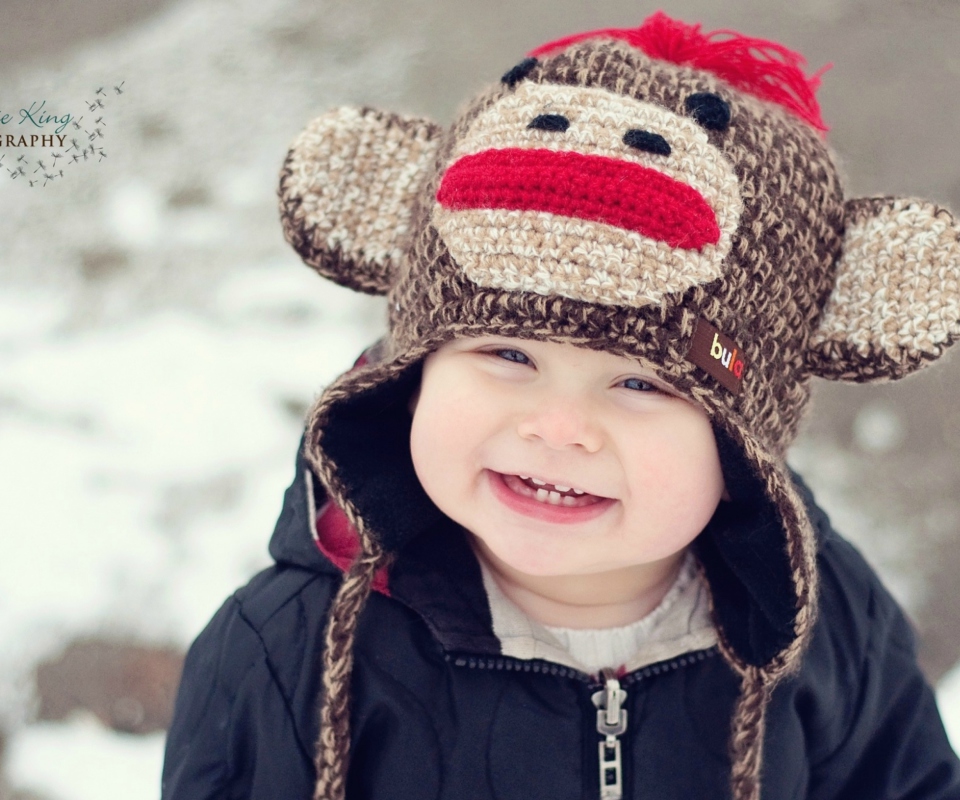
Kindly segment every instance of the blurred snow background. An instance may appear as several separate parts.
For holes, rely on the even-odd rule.
[[[366,103],[448,120],[457,102],[513,65],[532,45],[591,26],[634,25],[653,8],[626,2],[529,4],[364,0],[184,0],[164,3],[62,2],[58,18],[42,3],[12,0],[0,9],[0,46],[0,111],[45,98],[48,105],[80,114],[98,86],[107,85],[105,161],[84,164],[42,189],[0,177],[0,596],[0,799],[99,800],[157,798],[163,733],[182,651],[232,590],[267,563],[266,544],[289,479],[304,412],[322,385],[344,370],[381,329],[382,303],[333,286],[303,267],[282,240],[275,205],[276,177],[289,142],[311,116],[336,103]],[[818,387],[816,408],[792,458],[842,531],[861,546],[917,621],[925,669],[935,682],[955,743],[960,744],[960,668],[960,601],[956,589],[960,532],[960,371],[953,357],[943,369],[890,388]],[[847,157],[853,191],[915,193],[960,205],[960,173],[953,140],[960,111],[943,100],[960,71],[953,45],[960,26],[956,3],[807,1],[790,5],[744,0],[723,7],[687,0],[665,9],[678,17],[781,40],[807,53],[813,66],[835,61],[821,94],[835,147]]]

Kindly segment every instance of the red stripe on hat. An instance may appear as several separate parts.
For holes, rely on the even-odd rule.
[[[638,233],[677,248],[696,250],[719,241],[720,232],[714,211],[697,190],[653,168],[618,159],[566,151],[513,148],[484,151],[463,157],[450,166],[443,178],[437,194],[437,202],[451,210],[480,209],[499,209],[544,212],[607,224]]]

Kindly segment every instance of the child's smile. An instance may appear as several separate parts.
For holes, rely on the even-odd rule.
[[[524,497],[533,497],[538,501],[568,507],[581,507],[594,504],[604,499],[598,496],[572,486],[566,486],[559,482],[543,480],[528,476],[519,475],[500,475],[501,479],[510,490]]]
[[[555,523],[576,523],[591,520],[606,511],[615,501],[561,484],[554,484],[527,477],[488,471],[489,486],[496,497],[507,507],[520,514]]]

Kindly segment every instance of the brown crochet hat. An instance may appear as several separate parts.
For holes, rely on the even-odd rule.
[[[636,29],[594,31],[542,46],[467,105],[450,127],[367,108],[340,108],[318,117],[296,138],[281,171],[280,196],[284,234],[308,265],[344,286],[389,297],[389,333],[370,362],[340,378],[321,395],[309,419],[305,454],[332,498],[355,526],[363,549],[335,597],[328,627],[316,798],[343,798],[348,751],[348,696],[353,632],[375,572],[439,514],[416,480],[409,454],[406,403],[426,355],[452,338],[490,334],[563,342],[654,362],[664,378],[704,409],[713,423],[732,502],[724,503],[697,542],[697,556],[710,586],[723,655],[743,680],[731,732],[733,798],[759,798],[764,709],[775,682],[797,666],[816,614],[817,580],[814,533],[783,460],[807,404],[811,376],[862,382],[899,378],[938,358],[960,335],[960,230],[948,210],[921,200],[884,197],[845,199],[814,96],[819,79],[803,74],[804,60],[782,46],[724,31],[707,34],[657,13]]]

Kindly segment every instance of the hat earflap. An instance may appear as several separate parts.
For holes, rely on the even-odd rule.
[[[949,210],[929,202],[912,198],[873,197],[848,200],[845,205],[846,229],[834,286],[826,302],[818,327],[809,340],[806,361],[810,374],[829,379],[858,382],[899,379],[938,359],[951,344],[960,339],[960,227]]]
[[[293,142],[281,170],[279,191],[281,220],[285,237],[308,265],[343,286],[371,294],[387,293],[406,248],[418,195],[433,170],[442,127],[426,119],[408,117],[367,108],[340,107],[313,119]]]

